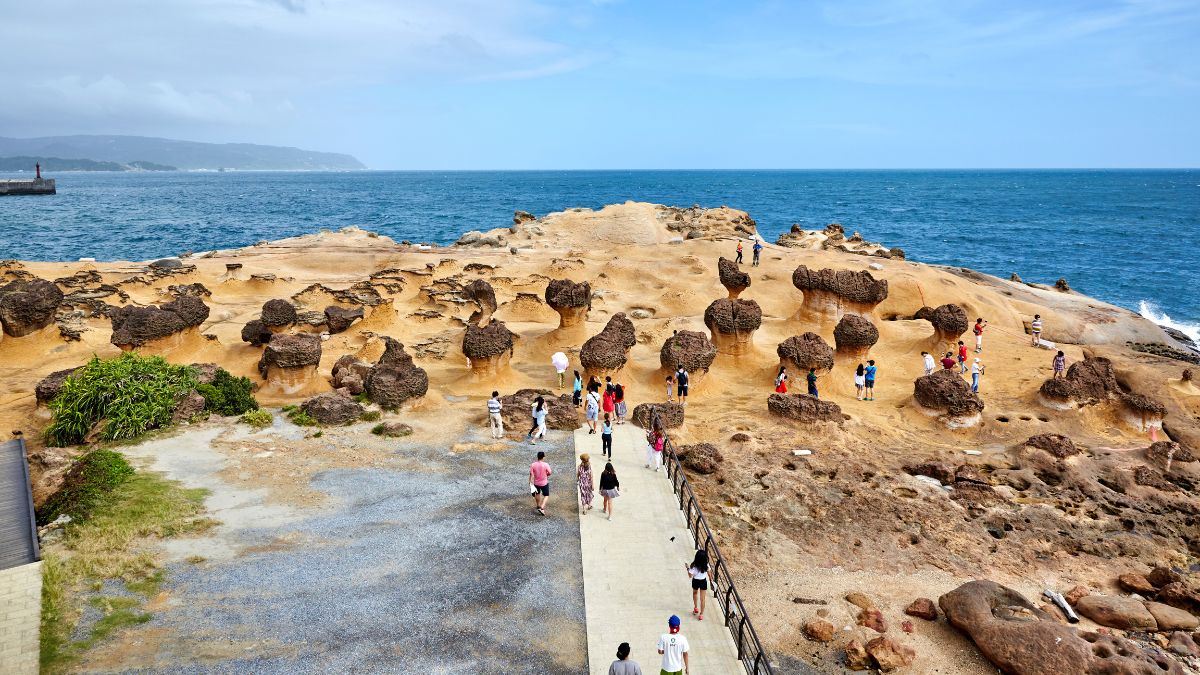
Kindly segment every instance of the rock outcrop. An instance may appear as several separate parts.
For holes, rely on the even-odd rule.
[[[636,344],[636,334],[632,323],[623,312],[612,316],[602,331],[584,342],[579,354],[579,362],[587,370],[586,377],[594,376],[601,380],[605,376],[614,374],[626,365],[629,350]]]
[[[1084,405],[1090,405],[1109,400],[1113,396],[1121,393],[1111,361],[1102,357],[1094,357],[1073,363],[1067,370],[1065,377],[1047,380],[1039,388],[1039,399],[1044,405],[1057,409],[1064,409]]]
[[[1120,402],[1121,417],[1124,421],[1136,430],[1144,432],[1152,428],[1161,429],[1167,410],[1163,404],[1151,397],[1142,394],[1121,392],[1118,397]]]
[[[415,365],[411,356],[405,352],[404,345],[390,337],[383,337],[386,347],[384,353],[366,375],[364,383],[364,390],[371,401],[386,409],[396,408],[406,401],[424,396],[428,390],[429,380],[425,370]],[[501,322],[493,322],[493,326]]]
[[[686,408],[677,403],[643,403],[635,407],[630,418],[634,424],[649,431],[656,414],[662,427],[667,429],[680,427],[684,424]]]
[[[947,346],[956,343],[959,339],[969,329],[969,320],[965,310],[957,304],[945,304],[935,308],[923,307],[914,315],[914,319],[923,319],[929,321],[935,331],[931,339],[937,351],[943,351]]]
[[[360,306],[350,309],[334,305],[325,308],[323,313],[329,333],[334,334],[343,332],[351,327],[354,322],[363,318],[364,314],[364,309]]]
[[[751,278],[749,274],[742,271],[736,262],[720,257],[718,261],[718,272],[721,284],[726,288],[730,299],[736,299],[746,289],[751,285]]]
[[[753,334],[762,324],[762,311],[758,304],[751,300],[733,299],[723,298],[715,301],[708,306],[704,315],[704,321],[711,333],[711,339],[721,354],[739,355],[751,350]]]
[[[666,226],[669,231],[682,233],[687,239],[724,236],[749,237],[756,235],[756,223],[747,212],[727,207],[705,208],[695,205],[687,208],[667,206],[659,207],[657,216]]]
[[[35,388],[35,394],[36,404],[40,405],[51,401],[58,395],[67,379],[83,366],[56,371],[52,373],[38,382]]]
[[[581,282],[577,283],[566,279],[554,279],[549,282],[544,295],[546,303],[559,314],[560,318],[559,328],[566,328],[583,324],[591,307],[591,288],[589,282]]]
[[[320,361],[322,350],[320,337],[313,334],[275,334],[265,348],[258,364],[258,370],[263,379],[281,387],[285,391],[299,390],[315,374]]]
[[[823,422],[832,422],[840,424],[846,419],[840,407],[836,403],[821,400],[804,393],[785,394],[773,393],[768,398],[767,405],[769,412],[776,415],[807,424]]]
[[[121,307],[110,315],[112,330],[110,342],[124,350],[139,348],[151,342],[178,335],[187,329],[200,326],[209,316],[209,309],[202,300],[193,296],[182,296],[177,299],[159,306],[140,307],[130,306]]]
[[[469,323],[466,328],[462,344],[463,353],[469,360],[472,372],[478,375],[493,375],[505,368],[511,359],[514,347],[514,335],[501,320],[492,320],[483,328],[475,323]]]
[[[274,334],[266,327],[260,319],[255,319],[246,323],[241,330],[241,339],[245,342],[249,343],[254,346],[261,346],[270,342],[271,338]]]
[[[569,395],[556,395],[549,389],[521,389],[512,394],[500,397],[502,408],[501,413],[506,433],[513,435],[524,435],[529,429],[532,423],[532,411],[534,402],[538,396],[543,396],[547,411],[546,423],[547,429],[562,430],[573,430],[579,427],[579,414]]]
[[[681,330],[665,340],[660,352],[660,367],[666,371],[674,371],[681,364],[694,382],[698,382],[709,369],[717,356],[717,348],[703,332]]]
[[[1157,631],[1157,623],[1154,617],[1146,608],[1142,601],[1123,596],[1088,595],[1078,600],[1074,607],[1077,613],[1101,625],[1126,630]]]
[[[12,337],[23,337],[48,326],[54,321],[56,311],[65,296],[55,283],[34,277],[12,281],[0,287],[0,326],[3,334]]]
[[[294,305],[289,301],[280,299],[273,299],[267,301],[262,308],[260,319],[263,325],[273,332],[279,332],[297,323],[297,311]]]
[[[930,375],[917,378],[914,382],[914,399],[926,412],[945,417],[950,426],[969,426],[978,422],[985,404],[955,370],[939,370]]]
[[[337,425],[346,424],[356,421],[364,412],[363,406],[347,396],[333,392],[324,392],[304,402],[300,407],[303,411],[323,425]]]
[[[1057,458],[1062,459],[1079,454],[1081,451],[1068,436],[1058,434],[1041,434],[1028,438],[1023,445],[1040,449],[1045,451]]]
[[[807,332],[799,336],[791,336],[777,346],[777,352],[781,365],[786,366],[793,374],[806,373],[810,368],[814,368],[820,373],[828,372],[834,366],[834,351],[817,333]]]
[[[798,317],[810,319],[819,318],[839,319],[845,314],[872,315],[876,306],[889,296],[887,280],[876,280],[869,271],[834,270],[830,269],[812,270],[801,264],[792,274],[792,284],[803,293],[803,300]]]
[[[332,384],[335,389],[346,389],[352,396],[365,392],[365,380],[372,366],[363,360],[348,354],[340,357],[335,363],[332,370]]]
[[[675,453],[685,468],[699,474],[711,474],[717,471],[724,460],[723,456],[717,447],[710,443],[700,443],[689,445],[674,446]]]
[[[852,363],[862,361],[868,356],[869,351],[879,340],[879,330],[872,321],[862,316],[855,314],[845,314],[838,322],[834,330],[834,337],[836,348],[836,359]]]
[[[464,288],[464,296],[477,305],[478,309],[472,313],[468,320],[468,324],[474,324],[481,327],[486,327],[490,324],[492,315],[496,311],[498,304],[494,290],[490,283],[483,279],[475,279]]]

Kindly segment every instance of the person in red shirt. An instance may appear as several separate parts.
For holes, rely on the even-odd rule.
[[[615,389],[607,389],[603,395],[602,400],[602,408],[603,412],[612,415],[615,413]]]
[[[984,328],[987,326],[987,322],[982,318],[977,318],[977,321],[973,328],[973,332],[975,336],[976,344],[975,352],[978,353],[982,352],[982,345]]]
[[[952,352],[946,352],[945,357],[941,361],[942,365],[945,370],[953,370],[956,364],[956,362],[953,356]]]
[[[536,461],[530,465],[529,479],[536,510],[541,515],[545,515],[545,506],[550,493],[549,484],[549,478],[552,472],[550,465],[544,461],[545,453],[538,451]]]
[[[960,340],[958,343],[958,363],[960,367],[960,373],[966,374],[967,370],[967,348],[964,342]]]

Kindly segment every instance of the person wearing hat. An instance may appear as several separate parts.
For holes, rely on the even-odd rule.
[[[679,675],[690,672],[688,652],[689,646],[686,637],[680,634],[681,619],[673,614],[668,620],[669,632],[661,635],[658,644],[658,653],[663,656],[660,675]]]
[[[643,672],[638,663],[629,659],[631,648],[628,643],[621,643],[617,649],[616,655],[617,659],[609,666],[608,675],[643,675]]]
[[[986,367],[981,362],[980,358],[976,357],[971,368],[972,382],[971,388],[974,393],[978,393],[980,379]]]

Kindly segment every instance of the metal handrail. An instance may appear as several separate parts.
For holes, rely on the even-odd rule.
[[[678,495],[680,509],[684,511],[685,521],[698,549],[703,549],[708,553],[711,590],[722,612],[725,624],[734,638],[737,649],[737,656],[750,675],[774,675],[768,655],[760,641],[737,590],[728,566],[721,552],[676,454],[671,440],[661,422],[661,416],[656,406],[652,410],[650,430],[658,429],[664,436],[664,464],[674,492]]]
[[[17,448],[20,456],[25,483],[27,504],[30,517],[30,524],[34,560],[41,560],[40,542],[39,542],[35,508],[32,496],[32,484],[26,451],[27,450],[23,435],[18,435],[16,439]]]

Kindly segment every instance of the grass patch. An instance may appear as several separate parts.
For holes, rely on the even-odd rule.
[[[360,420],[368,422],[377,421],[381,419],[382,415],[381,411],[369,411],[365,412],[360,416]]]
[[[353,395],[352,399],[361,404],[370,404],[370,399],[365,391],[357,394]]]
[[[273,424],[273,416],[270,412],[260,409],[256,409],[242,414],[239,421],[248,425],[256,430],[260,430],[269,427]]]
[[[42,672],[51,673],[63,671],[83,652],[122,628],[150,621],[151,615],[143,610],[144,603],[160,591],[165,577],[152,552],[142,545],[146,538],[163,538],[201,532],[217,523],[203,516],[205,490],[184,488],[176,482],[151,473],[135,472],[119,484],[96,498],[87,519],[74,520],[66,526],[61,541],[43,548],[42,620],[40,635]],[[103,610],[103,615],[81,640],[72,640],[71,636],[87,602]],[[118,580],[135,596],[86,596],[103,588],[105,580]]]
[[[407,425],[402,425],[390,426],[384,423],[378,423],[371,429],[371,433],[377,435],[392,438],[404,437],[413,434],[412,428]]]
[[[319,422],[299,408],[292,406],[286,406],[283,410],[290,421],[297,426],[319,426]]]
[[[255,385],[246,377],[235,377],[223,368],[217,368],[212,384],[200,384],[195,389],[205,398],[205,410],[226,416],[235,416],[259,409],[259,405],[252,394]]]
[[[91,451],[78,459],[66,473],[61,488],[49,498],[37,512],[38,525],[46,525],[65,513],[74,521],[85,521],[100,502],[111,492],[135,474],[134,470],[121,454],[108,450],[101,449]]]

